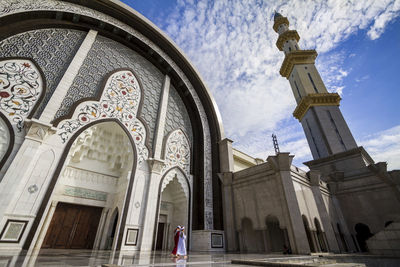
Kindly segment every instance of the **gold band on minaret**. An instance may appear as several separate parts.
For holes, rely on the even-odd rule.
[[[294,65],[301,64],[314,64],[315,60],[318,55],[316,51],[314,50],[296,50],[298,51],[293,51],[289,53],[286,55],[281,67],[280,72],[281,76],[286,77],[288,80],[291,72],[292,72]]]
[[[293,116],[300,121],[306,113],[310,107],[315,106],[339,106],[340,104],[341,97],[336,93],[320,93],[318,94],[310,94],[303,98],[296,108],[294,112],[293,111]]]

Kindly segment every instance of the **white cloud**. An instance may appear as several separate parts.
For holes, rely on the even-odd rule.
[[[315,1],[311,0],[301,1],[292,0],[286,1],[236,1],[220,0],[212,2],[203,0],[189,1],[178,0],[175,12],[171,13],[162,27],[185,52],[200,72],[213,94],[220,109],[225,129],[226,135],[234,140],[237,147],[247,153],[258,156],[273,152],[270,137],[272,132],[278,133],[278,137],[282,142],[284,148],[295,154],[298,161],[312,159],[301,128],[298,122],[291,117],[296,104],[288,81],[278,74],[284,55],[274,46],[278,36],[272,29],[274,8],[287,16],[291,24],[291,29],[297,29],[301,38],[299,45],[304,49],[316,49],[320,54],[316,64],[329,91],[341,94],[345,89],[343,80],[351,70],[342,68],[345,57],[353,57],[345,52],[328,53],[352,34],[362,29],[367,31],[370,39],[378,38],[389,22],[399,14],[400,0],[367,0],[351,1],[343,0]],[[282,129],[292,129],[295,133],[289,133]]]
[[[366,137],[361,140],[360,144],[366,149],[375,161],[375,162],[384,161],[388,162],[388,169],[400,169],[400,125],[388,129]]]
[[[370,28],[367,34],[370,38],[370,39],[374,40],[380,37],[380,36],[384,31],[385,28],[388,23],[399,15],[400,7],[400,0],[395,0],[397,1],[384,1],[388,3],[384,11],[381,12],[375,20],[373,24]]]

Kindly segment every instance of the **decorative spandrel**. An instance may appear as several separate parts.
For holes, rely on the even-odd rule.
[[[38,119],[51,97],[68,66],[83,40],[87,32],[77,30],[54,28],[52,29],[38,29],[17,34],[0,41],[0,58],[30,58],[34,60],[43,72],[43,78],[46,82],[46,90],[43,99],[40,101],[33,117]],[[18,3],[25,7],[28,5],[23,5],[20,1]],[[4,1],[0,1],[2,6]]]
[[[26,117],[30,114],[40,97],[43,90],[43,82],[39,71],[36,67],[30,60],[20,59],[9,59],[7,60],[0,61],[0,109],[9,120],[11,124],[15,125],[18,132],[21,132],[23,128],[23,123]]]
[[[179,129],[172,132],[168,137],[165,146],[165,165],[163,169],[163,172],[173,167],[178,166],[188,175],[190,174],[190,147],[188,139],[181,129]]]
[[[136,145],[138,159],[138,163],[143,162],[148,156],[148,150],[145,145],[146,135],[146,129],[142,122],[136,117],[141,97],[141,90],[138,81],[131,71],[126,70],[116,72],[110,76],[106,83],[101,97],[99,101],[87,101],[78,105],[71,119],[60,122],[57,133],[64,144],[78,129],[86,125],[97,120],[113,118],[119,120],[124,127],[128,130]]]

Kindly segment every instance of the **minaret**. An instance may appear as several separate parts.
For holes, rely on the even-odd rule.
[[[285,57],[280,70],[280,74],[288,79],[297,103],[297,107],[293,113],[294,117],[300,121],[302,125],[313,156],[314,160],[349,150],[358,147],[339,109],[340,97],[337,93],[329,93],[326,88],[315,66],[315,60],[318,53],[314,50],[304,50],[300,49],[298,42],[300,38],[296,30],[289,30],[289,22],[287,18],[276,12],[274,16],[274,22],[273,29],[280,35],[276,43],[279,50],[285,52]]]

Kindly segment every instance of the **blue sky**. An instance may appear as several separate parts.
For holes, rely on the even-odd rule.
[[[172,40],[180,46],[196,67],[212,92],[220,109],[227,138],[233,138],[235,147],[250,155],[264,159],[274,152],[270,135],[276,133],[282,151],[288,151],[295,155],[294,163],[300,167],[304,167],[301,163],[312,159],[301,125],[291,115],[296,105],[288,80],[279,76],[279,69],[284,57],[275,45],[278,36],[272,29],[273,22],[272,18],[274,8],[289,18],[291,29],[297,29],[301,38],[299,44],[302,49],[316,49],[319,54],[316,65],[329,91],[339,93],[342,97],[341,110],[358,144],[363,145],[376,161],[387,161],[389,169],[400,169],[400,117],[399,106],[400,92],[399,87],[400,75],[398,74],[400,54],[400,0],[316,1],[259,1],[255,0],[241,1],[229,1],[225,0],[211,1],[152,0],[143,1],[123,0],[128,4],[149,19],[170,36]]]

